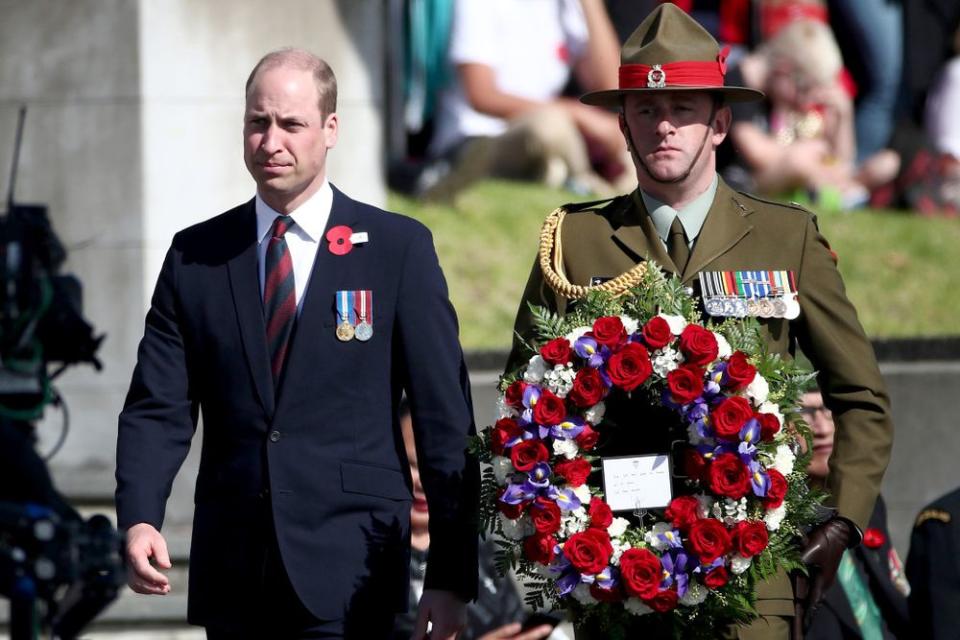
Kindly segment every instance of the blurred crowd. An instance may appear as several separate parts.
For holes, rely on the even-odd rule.
[[[943,0],[680,0],[675,3],[690,13],[729,49],[726,83],[759,89],[767,95],[763,104],[734,107],[734,123],[718,157],[718,172],[735,188],[808,203],[820,208],[845,210],[864,206],[905,208],[929,215],[956,215],[960,209],[960,95],[960,1]],[[601,197],[631,191],[637,182],[614,112],[580,103],[576,98],[583,92],[615,87],[620,45],[658,0],[404,0],[404,126],[407,144],[389,171],[392,188],[429,199],[449,200],[479,178],[498,177],[532,181]]]

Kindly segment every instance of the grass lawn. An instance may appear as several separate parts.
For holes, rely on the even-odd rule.
[[[542,220],[556,205],[586,199],[563,191],[504,181],[487,181],[464,192],[453,205],[425,204],[393,193],[387,207],[421,220],[433,231],[438,252],[460,320],[462,341],[466,349],[503,349],[509,346],[513,321],[522,290],[532,266]],[[826,212],[819,215],[820,227],[840,257],[839,266],[868,335],[876,338],[958,335],[960,297],[952,280],[960,275],[960,219],[925,218],[898,211],[865,210],[848,213]]]

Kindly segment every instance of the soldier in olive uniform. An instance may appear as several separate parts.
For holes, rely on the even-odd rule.
[[[616,277],[648,258],[677,276],[699,296],[699,273],[777,272],[785,275],[784,286],[796,295],[800,314],[780,312],[760,320],[769,350],[789,357],[799,345],[819,372],[818,381],[837,424],[836,440],[827,487],[837,514],[812,532],[804,556],[813,569],[810,587],[796,596],[787,576],[782,574],[758,587],[759,622],[730,630],[731,636],[743,638],[788,638],[797,609],[810,613],[834,578],[844,548],[858,543],[871,515],[891,450],[892,434],[888,398],[870,344],[845,293],[835,257],[811,213],[799,207],[781,205],[731,190],[716,174],[716,147],[725,139],[732,119],[728,103],[761,98],[763,94],[746,88],[724,86],[725,60],[715,40],[696,22],[673,4],[662,4],[649,15],[622,47],[619,89],[585,94],[583,102],[619,109],[621,128],[636,166],[639,188],[634,192],[594,206],[568,207],[559,235],[562,255],[554,254],[559,272],[573,285],[589,285]],[[547,285],[538,261],[527,284],[514,329],[527,340],[534,334],[528,302],[562,312],[570,302]],[[614,429],[602,436],[600,455],[639,453],[659,446]],[[628,407],[607,407],[607,417],[622,425],[625,419],[638,424],[658,410],[633,401]],[[514,371],[530,354],[517,339],[507,368]],[[578,638],[599,637],[595,630],[580,627]]]
[[[910,614],[915,637],[939,640],[960,638],[960,541],[960,487],[928,505],[918,514],[911,537],[910,547],[906,565],[906,570],[912,589],[909,599]]]

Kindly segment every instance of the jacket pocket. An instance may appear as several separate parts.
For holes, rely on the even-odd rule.
[[[394,500],[412,500],[412,496],[407,484],[403,473],[394,469],[366,463],[344,461],[340,462],[342,487],[344,492],[362,494]]]

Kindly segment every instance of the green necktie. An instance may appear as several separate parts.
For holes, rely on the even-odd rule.
[[[877,605],[864,580],[858,570],[851,551],[847,550],[843,555],[838,572],[837,577],[847,597],[864,640],[883,640],[883,626],[882,617]]]
[[[668,238],[668,253],[677,268],[678,275],[683,274],[690,256],[687,236],[678,215],[676,215],[671,225]]]

